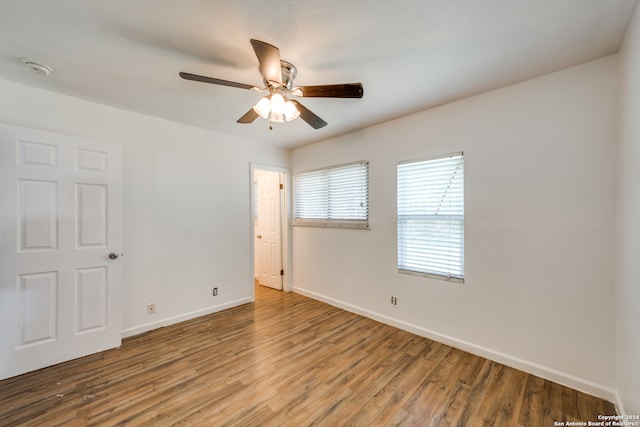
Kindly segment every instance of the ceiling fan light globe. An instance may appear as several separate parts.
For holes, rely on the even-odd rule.
[[[287,122],[292,121],[296,119],[300,116],[300,112],[298,111],[296,111],[292,114],[288,114],[290,115],[285,114],[285,119]]]
[[[260,99],[257,104],[253,107],[254,111],[261,117],[265,119],[269,118],[270,109],[270,105],[271,103],[268,97],[263,97],[265,98]]]
[[[284,113],[285,105],[285,101],[283,96],[277,93],[272,95],[271,100],[271,111],[277,114],[281,115]]]
[[[288,121],[292,121],[296,119],[300,116],[300,112],[297,109],[294,103],[290,101],[287,101],[284,106],[284,112],[285,120]]]

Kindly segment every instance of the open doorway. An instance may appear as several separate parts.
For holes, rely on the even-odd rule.
[[[286,251],[285,242],[286,225],[285,194],[284,190],[286,175],[286,171],[270,167],[255,165],[252,168],[252,204],[254,248],[254,279],[257,284],[280,290],[285,289],[285,266],[286,260],[285,255]]]

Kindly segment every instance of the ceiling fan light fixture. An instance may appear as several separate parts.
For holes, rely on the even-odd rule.
[[[259,100],[257,104],[253,107],[254,111],[261,117],[268,120],[270,112],[271,108],[271,102],[269,98],[270,97],[264,97]]]
[[[289,101],[287,101],[284,105],[284,112],[285,120],[288,121],[292,121],[296,119],[300,116],[300,113],[293,102]]]
[[[277,93],[276,93],[271,96],[271,105],[270,103],[271,112],[276,114],[281,115],[284,113],[284,108],[285,102],[284,98],[281,94]]]
[[[275,93],[267,97],[261,98],[255,106],[253,106],[253,110],[261,117],[270,121],[279,123],[292,121],[296,119],[301,115],[294,103],[286,99],[285,97],[278,93]]]

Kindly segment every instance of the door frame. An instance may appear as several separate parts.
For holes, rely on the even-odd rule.
[[[284,187],[280,200],[280,221],[282,256],[282,267],[284,271],[283,280],[283,291],[288,292],[292,291],[292,287],[290,282],[291,274],[290,268],[291,264],[290,241],[290,210],[291,184],[290,174],[287,168],[286,168],[251,162],[250,167],[250,219],[251,253],[251,269],[252,273],[251,290],[252,301],[255,301],[255,290],[254,286],[255,272],[255,237],[256,231],[253,216],[255,199],[254,186],[255,170],[261,170],[279,173],[281,177]]]

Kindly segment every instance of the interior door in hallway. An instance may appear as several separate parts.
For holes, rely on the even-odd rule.
[[[258,196],[258,216],[255,229],[256,235],[256,241],[257,277],[260,284],[281,290],[283,286],[282,257],[282,250],[281,187],[281,173],[264,170],[255,170],[254,174],[257,184],[256,189]]]
[[[0,324],[0,379],[13,376],[107,349],[119,346],[121,341],[121,312],[120,293],[121,271],[121,192],[120,149],[105,146],[90,140],[60,134],[4,125],[0,125]]]

